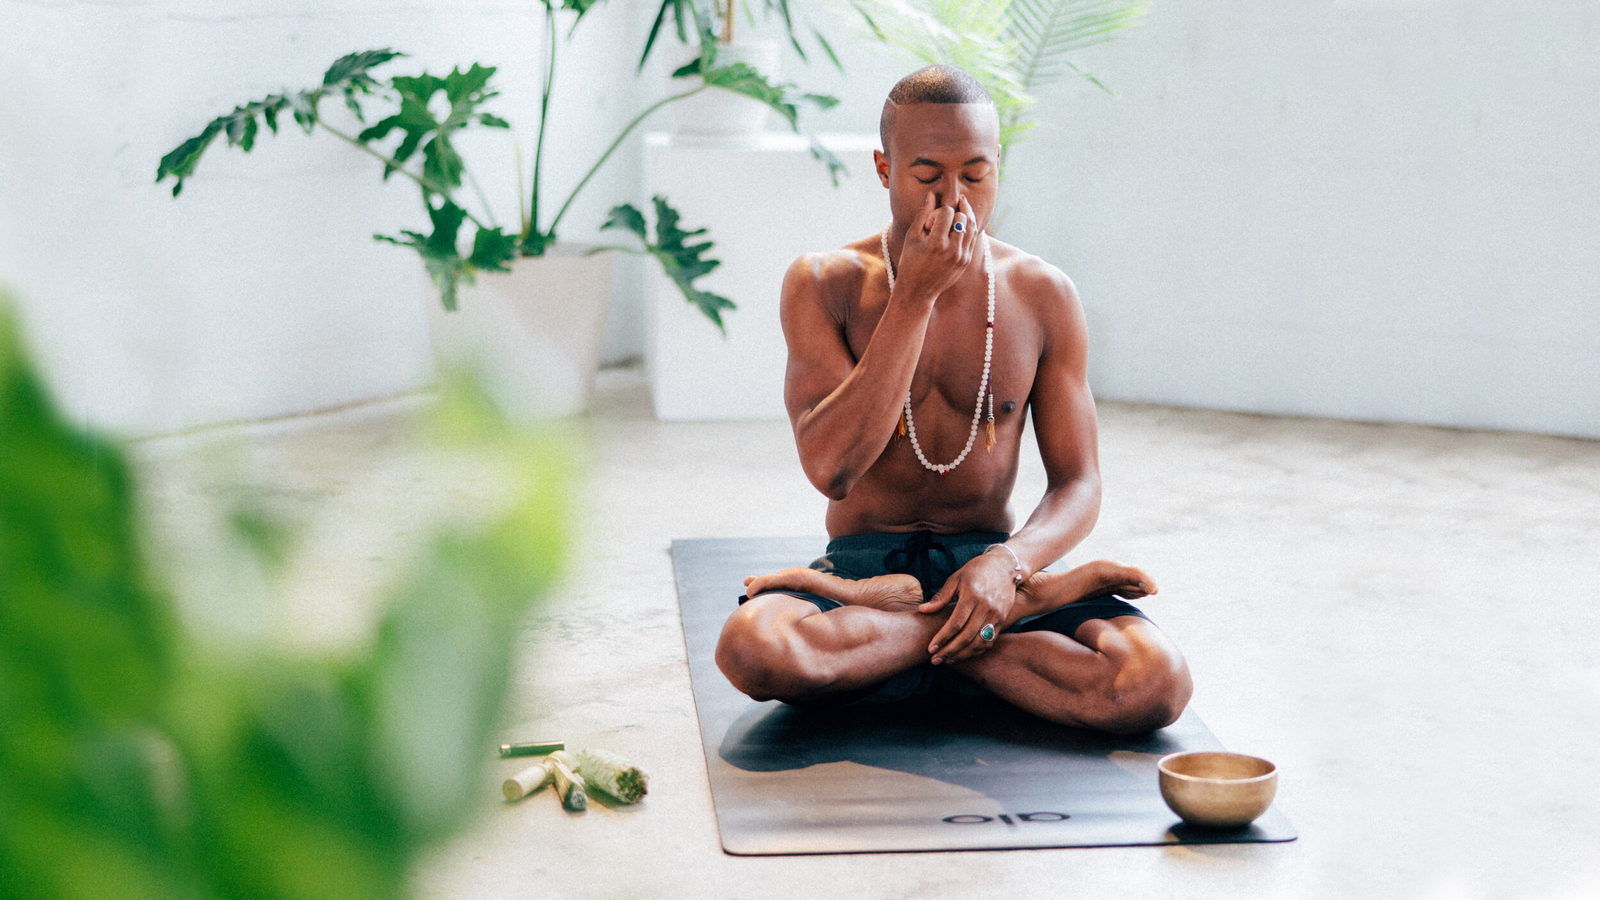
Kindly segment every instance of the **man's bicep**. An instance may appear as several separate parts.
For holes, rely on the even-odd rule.
[[[1071,282],[1059,272],[1052,270],[1048,291],[1044,291],[1042,318],[1045,324],[1045,338],[1031,402],[1035,432],[1049,481],[1052,485],[1098,474],[1097,445],[1097,420],[1094,402],[1087,378],[1088,340],[1086,323],[1082,308]]]
[[[821,259],[809,253],[791,265],[785,277],[780,306],[780,316],[787,348],[785,384],[785,404],[792,421],[796,422],[825,399],[849,376],[855,362],[826,291]]]

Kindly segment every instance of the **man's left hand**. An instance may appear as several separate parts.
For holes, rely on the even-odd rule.
[[[1012,614],[1017,605],[1012,560],[1008,557],[1001,559],[998,554],[985,553],[973,559],[952,575],[935,595],[917,609],[920,613],[931,614],[942,610],[954,599],[955,607],[944,625],[930,643],[929,652],[935,665],[956,663],[985,652],[993,646],[993,641],[983,641],[979,634],[986,625],[993,625],[996,635],[1012,624]]]

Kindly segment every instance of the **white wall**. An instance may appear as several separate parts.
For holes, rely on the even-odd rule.
[[[1091,320],[1094,384],[1099,396],[1264,411],[1524,429],[1600,437],[1600,52],[1600,8],[1585,0],[1328,0],[1316,3],[1165,0],[1136,34],[1084,56],[1121,94],[1116,100],[1080,83],[1058,85],[1041,98],[1046,125],[1016,150],[1005,196],[1016,200],[1001,235],[1059,264],[1078,281]],[[307,139],[291,128],[250,155],[215,147],[178,201],[151,183],[159,156],[238,101],[315,82],[334,57],[358,48],[392,46],[414,54],[389,66],[395,72],[481,62],[500,65],[498,113],[531,129],[537,90],[538,4],[519,0],[0,0],[0,276],[23,294],[25,321],[73,415],[132,435],[299,412],[415,389],[431,380],[422,313],[429,291],[408,251],[371,242],[369,234],[422,224],[415,190],[398,180],[380,190],[371,161],[325,136]],[[662,90],[665,57],[634,78],[650,0],[607,0],[585,24],[559,75],[549,188],[559,195],[627,119]],[[913,63],[847,36],[851,25],[824,4],[798,4],[838,45],[850,75],[791,60],[785,77],[844,98],[839,109],[808,119],[816,131],[874,131],[882,94]],[[614,202],[639,198],[639,147],[631,142],[575,208],[562,237],[585,239]],[[643,348],[642,265],[621,267],[605,356],[623,358]],[[515,219],[510,141],[487,139],[471,155],[502,222]],[[869,159],[850,159],[858,178],[872,178]]]
[[[1092,384],[1102,397],[1257,411],[1528,430],[1600,437],[1600,6],[1587,0],[1340,0],[1312,3],[1215,0],[1157,3],[1144,29],[1085,58],[1121,95],[1114,100],[1081,83],[1053,88],[1041,104],[1054,126],[1018,147],[1007,192],[1016,203],[1004,235],[1060,264],[1078,282],[1092,326]]]
[[[375,162],[324,134],[306,138],[290,122],[248,156],[215,144],[178,200],[152,181],[160,156],[238,102],[318,83],[329,62],[349,51],[388,46],[412,54],[379,72],[445,71],[477,61],[497,66],[501,96],[490,108],[524,128],[522,145],[531,151],[542,41],[537,4],[516,0],[133,0],[101,3],[0,0],[0,83],[0,183],[0,276],[22,296],[24,320],[59,395],[75,417],[127,434],[161,433],[216,422],[291,414],[416,389],[432,379],[421,304],[434,301],[411,251],[376,243],[370,235],[426,224],[416,190],[398,177],[382,188]],[[640,102],[631,67],[616,65],[614,48],[635,45],[633,5],[617,1],[587,19],[558,76],[565,87],[594,86],[558,93],[554,114],[564,125],[547,150],[552,195],[569,187]],[[633,198],[638,183],[636,150],[591,185],[562,228],[563,238],[591,238],[610,204]],[[490,132],[484,139],[463,142],[502,223],[517,222],[512,139]]]

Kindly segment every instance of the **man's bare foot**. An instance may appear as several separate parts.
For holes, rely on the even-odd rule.
[[[1019,587],[1019,593],[1024,595],[1042,611],[1053,610],[1078,601],[1095,597],[1116,596],[1126,599],[1135,599],[1157,593],[1157,587],[1151,578],[1139,569],[1105,560],[1097,560],[1062,573],[1037,572]]]
[[[847,579],[808,568],[787,568],[771,574],[747,577],[744,581],[748,596],[754,597],[760,593],[777,589],[797,590],[815,594],[849,605],[867,606],[887,611],[914,612],[923,601],[923,594],[916,578],[906,574],[891,574],[856,580]]]

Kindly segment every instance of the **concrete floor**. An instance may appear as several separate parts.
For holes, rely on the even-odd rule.
[[[653,421],[638,372],[603,372],[595,413],[573,443],[588,457],[580,537],[568,583],[528,621],[503,737],[606,747],[641,763],[652,775],[650,795],[642,805],[566,815],[546,794],[512,806],[495,802],[498,783],[485,783],[482,819],[420,867],[417,894],[429,900],[537,898],[1351,897],[1600,899],[1600,443],[1545,437],[1281,418],[1105,403],[1100,408],[1105,503],[1096,532],[1068,561],[1107,557],[1143,566],[1162,588],[1144,607],[1187,653],[1197,685],[1193,705],[1224,744],[1280,764],[1279,804],[1302,834],[1295,844],[767,858],[733,858],[720,852],[690,688],[667,548],[672,537],[820,535],[824,501],[803,479],[784,423],[666,424]],[[352,600],[401,558],[411,520],[401,501],[438,506],[491,502],[491,482],[434,477],[396,423],[414,400],[235,430],[266,497],[315,521],[316,549],[284,597],[193,614],[311,644],[358,639],[371,613]],[[205,527],[194,486],[202,439],[149,440],[138,448],[164,528],[180,539]],[[1037,460],[1026,462],[1015,498],[1024,515],[1044,488]]]

